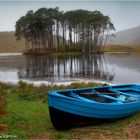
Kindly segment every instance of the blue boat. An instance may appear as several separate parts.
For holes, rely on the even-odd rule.
[[[137,112],[140,111],[140,85],[130,84],[125,85],[107,86],[102,86],[86,88],[71,89],[50,91],[48,94],[48,99],[49,109],[51,121],[54,127],[58,130],[70,128],[76,126],[82,125],[93,124],[101,123],[105,121],[106,122],[127,117],[128,116],[132,115]]]

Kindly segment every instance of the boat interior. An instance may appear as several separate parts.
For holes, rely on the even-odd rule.
[[[121,85],[119,86],[103,86],[92,88],[79,89],[58,91],[57,93],[58,93],[65,96],[72,98],[77,98],[75,99],[83,100],[89,102],[107,103],[125,103],[132,102],[140,100],[140,86],[136,85]]]

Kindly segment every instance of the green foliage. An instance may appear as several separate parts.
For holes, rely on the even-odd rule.
[[[43,100],[47,98],[47,92],[53,90],[64,89],[79,88],[89,87],[96,86],[97,84],[92,82],[90,83],[73,83],[69,85],[45,85],[37,86],[33,86],[33,84],[28,84],[22,81],[20,81],[19,84],[18,88],[16,90],[17,93],[19,94],[20,98],[27,100],[36,100],[40,99]]]
[[[6,102],[7,90],[5,90],[9,87],[8,86],[4,84],[0,84],[0,118],[1,116],[2,115],[6,113],[5,107],[6,109]]]
[[[74,43],[72,46],[64,45],[60,45],[58,48],[58,52],[78,52],[82,51],[82,46],[81,45],[77,43],[77,44],[74,45]]]
[[[21,81],[19,82],[19,87],[17,91],[22,99],[23,98],[23,99],[26,99],[26,97],[31,97],[27,99],[30,100],[34,99],[36,97],[35,95],[36,95],[35,89],[33,88],[33,84],[27,84],[26,83]],[[34,95],[34,96],[33,95]],[[33,96],[33,97],[32,97]]]
[[[55,8],[41,8],[36,11],[35,12],[31,10],[26,13],[26,15],[21,17],[16,23],[16,31],[15,35],[18,39],[25,38],[26,42],[26,46],[28,49],[28,51],[31,51],[36,54],[36,48],[40,48],[38,51],[43,48],[44,51],[78,51],[82,51],[82,53],[88,52],[91,53],[97,53],[101,51],[101,47],[103,47],[106,42],[107,36],[110,30],[115,30],[114,26],[109,17],[109,16],[104,15],[99,11],[91,11],[79,9],[80,10],[72,10],[65,12],[61,11],[60,12],[58,7]],[[31,44],[31,47],[29,47],[29,44]]]

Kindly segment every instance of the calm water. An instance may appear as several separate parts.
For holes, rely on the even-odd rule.
[[[77,56],[68,57],[36,56],[38,57],[32,56],[24,56],[17,54],[8,55],[0,54],[0,81],[7,82],[17,83],[20,80],[26,80],[27,82],[42,83],[42,82],[49,83],[61,83],[79,81],[97,81],[95,80],[108,82],[113,84],[132,83],[136,83],[140,84],[140,55],[138,54],[126,54],[122,53],[124,54],[111,54],[99,55]]]

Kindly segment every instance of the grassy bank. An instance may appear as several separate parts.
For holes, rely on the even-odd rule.
[[[82,55],[82,51],[79,49],[80,50],[76,50],[78,49],[74,50],[74,47],[72,50],[68,49],[67,51],[63,51],[59,50],[58,52],[49,51],[51,52],[46,52],[43,50],[36,50],[33,52],[31,51],[23,53],[26,55],[44,55],[42,54],[47,55],[62,56],[73,56]],[[120,52],[124,53],[122,52],[135,53],[140,53],[140,46],[130,46],[116,45],[112,44],[114,45],[106,45],[105,49],[104,47],[104,52],[97,53],[99,54],[108,53],[108,52],[115,53],[122,53]]]
[[[140,46],[130,46],[116,45],[107,45],[105,48],[105,52],[125,52],[136,53],[140,53]]]
[[[138,113],[128,118],[114,122],[106,124],[99,125],[95,125],[84,127],[74,128],[70,130],[64,131],[56,131],[51,124],[49,115],[47,99],[47,91],[49,90],[60,89],[70,88],[85,87],[89,87],[97,85],[98,84],[92,83],[86,83],[88,84],[80,83],[74,83],[68,86],[60,85],[62,86],[48,86],[42,85],[38,87],[35,87],[31,84],[26,84],[22,82],[20,82],[18,86],[7,85],[5,84],[0,84],[0,89],[4,94],[5,99],[0,100],[3,101],[5,100],[7,102],[5,108],[5,113],[0,115],[0,136],[9,136],[20,139],[23,138],[29,138],[33,139],[36,138],[40,139],[38,138],[53,139],[108,139],[136,139],[140,138],[139,127],[140,129],[140,113]]]
[[[62,52],[58,51],[60,52],[46,52],[43,50],[41,51],[36,51],[31,53],[29,52],[24,52],[23,55],[35,55],[39,56],[42,55],[55,56],[77,56],[82,55],[82,52],[78,51],[74,51]]]

